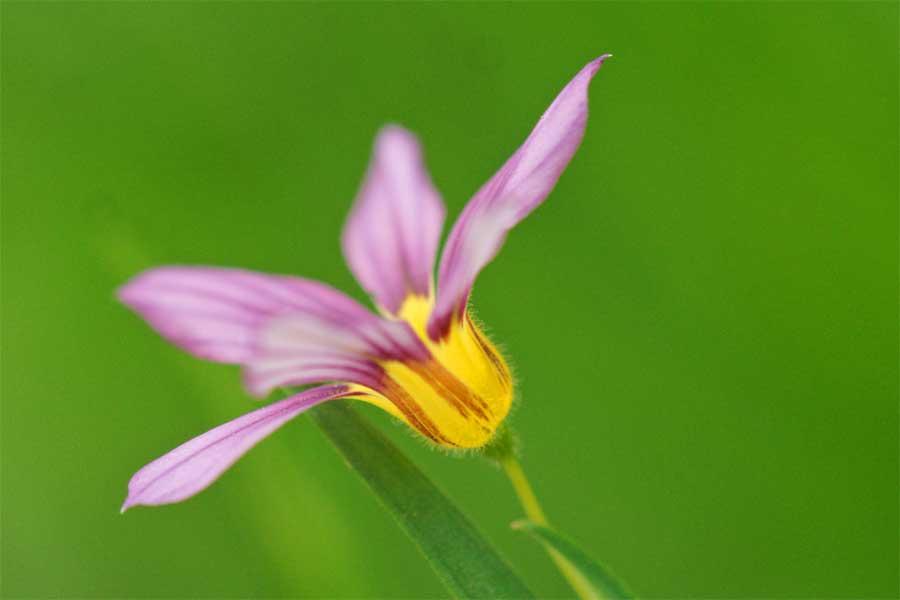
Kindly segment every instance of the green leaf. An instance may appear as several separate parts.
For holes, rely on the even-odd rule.
[[[440,579],[455,598],[498,598],[521,599],[534,597],[507,563],[485,539],[466,516],[390,441],[346,402],[329,402],[318,407],[309,413],[354,470],[361,475],[370,488],[421,550]]]
[[[546,546],[549,552],[557,554],[571,569],[578,580],[579,595],[584,598],[612,600],[613,599],[630,599],[635,597],[624,584],[620,581],[606,568],[591,558],[570,540],[546,526],[541,525],[528,520],[521,520],[513,523],[512,527],[517,530],[526,532]]]

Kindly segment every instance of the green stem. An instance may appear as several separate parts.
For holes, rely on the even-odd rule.
[[[497,458],[511,482],[514,490],[528,518],[533,522],[543,526],[548,526],[549,524],[531,485],[513,451]],[[580,575],[565,558],[552,548],[547,548],[548,553],[555,564],[580,599],[585,600],[593,600],[596,596]]]
[[[541,525],[548,525],[547,519],[519,462],[515,457],[508,457],[500,462],[510,480],[519,499],[529,519],[534,522]]]

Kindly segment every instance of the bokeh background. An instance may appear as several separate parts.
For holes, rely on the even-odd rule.
[[[306,417],[261,444],[208,491],[182,505],[117,513],[132,472],[182,441],[254,407],[231,367],[202,363],[167,345],[113,299],[113,289],[142,268],[171,262],[223,265],[314,276],[364,298],[341,259],[337,237],[366,165],[374,133],[385,122],[401,122],[421,135],[430,168],[452,216],[520,143],[554,95],[583,64],[606,50],[615,54],[592,83],[590,119],[585,142],[548,202],[517,229],[475,287],[474,307],[517,370],[520,400],[512,420],[524,440],[524,463],[554,523],[619,572],[644,598],[895,598],[898,592],[898,6],[895,2],[495,4],[346,4],[215,2],[2,3],[2,592],[7,597],[438,597],[444,592],[422,558]],[[540,595],[562,597],[568,590],[538,547],[507,527],[521,513],[502,475],[484,462],[433,452],[380,412],[366,412],[470,513]]]

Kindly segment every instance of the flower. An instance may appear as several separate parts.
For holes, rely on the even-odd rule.
[[[123,510],[135,505],[157,505],[181,501],[201,491],[259,441],[303,411],[322,402],[342,398],[361,400],[384,409],[436,444],[448,448],[477,448],[486,444],[506,416],[513,398],[513,385],[506,361],[467,313],[468,296],[479,271],[496,256],[509,230],[546,198],[582,141],[587,117],[587,91],[590,80],[608,54],[589,62],[561,91],[520,148],[468,203],[449,235],[440,260],[436,290],[432,279],[445,212],[443,203],[424,166],[418,142],[413,135],[397,126],[384,127],[375,140],[374,155],[341,237],[344,255],[353,273],[381,310],[380,316],[325,284],[295,277],[269,275],[234,269],[179,266],[153,268],[136,276],[118,291],[118,298],[173,344],[202,359],[242,365],[246,390],[262,398],[279,387],[339,382],[306,390],[233,420],[189,441],[141,469],[132,477]]]

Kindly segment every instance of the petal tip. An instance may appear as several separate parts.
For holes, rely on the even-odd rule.
[[[377,132],[375,144],[376,148],[383,148],[393,143],[400,143],[407,144],[418,147],[418,140],[415,134],[401,125],[394,123],[387,123]]]
[[[136,305],[140,303],[144,294],[147,289],[148,278],[152,276],[153,272],[160,270],[162,268],[155,268],[143,271],[135,275],[116,289],[114,293],[115,297],[119,302],[128,307],[137,310]]]
[[[127,510],[131,508],[137,504],[129,495],[125,500],[120,508],[120,514],[124,514]]]
[[[115,299],[126,306],[130,306],[130,301],[132,300],[133,296],[134,279],[132,279],[115,289],[114,294]]]
[[[595,74],[607,59],[612,57],[614,55],[611,53],[605,53],[591,61],[586,65],[585,69],[591,77]]]

